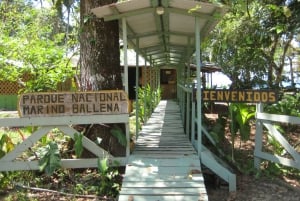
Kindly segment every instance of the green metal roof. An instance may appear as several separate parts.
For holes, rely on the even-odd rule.
[[[106,21],[115,20],[120,20],[120,37],[122,38],[123,34],[122,25],[122,18],[126,18],[127,35],[128,47],[134,49],[148,61],[153,65],[161,67],[166,66],[174,66],[183,65],[189,60],[195,49],[195,17],[199,17],[201,38],[206,37],[226,12],[227,8],[219,4],[213,4],[190,0],[130,0],[124,2],[116,3],[95,8],[91,10],[97,17],[102,18]],[[157,14],[160,10],[164,14]]]

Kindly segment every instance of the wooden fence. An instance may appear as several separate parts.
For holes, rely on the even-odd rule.
[[[256,168],[259,169],[262,161],[262,159],[274,162],[274,163],[278,163],[283,165],[300,169],[300,156],[296,149],[289,143],[283,135],[276,128],[276,123],[296,124],[300,124],[300,118],[291,116],[284,115],[280,115],[264,113],[262,104],[257,104],[256,123],[255,147],[254,156],[254,163]],[[285,150],[287,152],[284,156],[280,156],[275,153],[271,153],[263,151],[263,138],[264,130],[266,130],[270,136],[274,138]]]
[[[114,157],[100,147],[94,142],[84,136],[82,140],[83,146],[85,148],[95,155],[95,158],[75,159],[62,159],[61,164],[62,168],[83,168],[98,167],[98,161],[104,158],[108,158],[109,165],[114,165],[116,160],[120,166],[126,166],[126,160],[130,153],[129,148],[130,143],[129,138],[129,118],[128,114],[117,114],[115,115],[105,115],[73,116],[42,117],[5,118],[0,119],[0,127],[19,127],[34,126],[39,128],[34,132],[13,150],[0,159],[0,171],[30,170],[39,170],[38,160],[20,159],[22,154],[35,145],[41,138],[49,133],[52,129],[56,128],[63,132],[64,134],[69,136],[74,139],[74,135],[79,132],[72,127],[72,125],[83,124],[96,124],[119,123],[126,123],[126,136],[127,140],[126,157]]]

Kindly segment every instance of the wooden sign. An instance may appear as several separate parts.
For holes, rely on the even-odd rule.
[[[259,103],[272,103],[277,102],[278,96],[277,98],[277,94],[275,91],[267,90],[202,90],[202,99],[203,101],[224,102],[238,102]],[[196,89],[194,92],[194,97],[196,100]]]
[[[85,115],[108,114],[121,114],[128,113],[128,98],[127,94],[123,91],[119,90],[103,90],[105,91],[81,92],[68,92],[46,93],[28,93],[20,95],[19,100],[18,110],[21,117],[31,117],[60,116]]]

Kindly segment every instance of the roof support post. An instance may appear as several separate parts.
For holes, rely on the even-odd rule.
[[[187,62],[187,74],[186,78],[190,78],[191,76],[191,70],[190,61],[190,57]],[[192,38],[188,37],[188,42],[189,48],[191,44],[191,39]],[[190,47],[189,49],[188,47],[188,51],[187,55],[190,55]],[[185,69],[185,66],[184,67]]]
[[[129,94],[128,83],[128,65],[127,48],[127,28],[126,19],[124,16],[122,19],[123,41],[123,45],[124,57],[124,73],[123,86],[125,86],[125,91],[128,95]]]
[[[196,57],[197,77],[197,91],[196,95],[197,103],[197,122],[198,142],[198,156],[201,157],[202,145],[202,124],[201,120],[202,115],[201,104],[202,106],[201,97],[201,86],[202,88],[201,79],[201,67],[200,48],[200,21],[199,17],[196,17],[195,20],[195,41]]]
[[[136,53],[136,88],[135,93],[136,91],[135,97],[136,105],[135,109],[136,107],[136,138],[137,140],[139,129],[139,102],[138,98],[139,88],[139,50],[138,52],[139,45],[139,38],[137,38],[136,43],[137,48]]]

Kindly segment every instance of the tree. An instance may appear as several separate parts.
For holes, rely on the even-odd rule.
[[[104,22],[103,19],[99,19],[91,14],[90,9],[104,5],[116,2],[116,0],[81,0],[80,5],[81,16],[80,51],[81,81],[81,89],[85,91],[90,90],[119,89],[123,88],[121,76],[119,43],[119,32],[118,21]]]
[[[96,18],[90,11],[93,8],[108,4],[118,2],[115,0],[80,0],[80,15],[81,13],[80,22],[80,65],[81,69],[80,80],[80,87],[83,91],[115,89],[123,89],[121,74],[119,42],[119,30],[118,21],[105,22],[101,19]],[[108,124],[110,125],[91,125],[85,134],[87,136],[91,139],[96,139],[98,136],[102,138],[101,146],[109,151],[114,155],[125,155],[125,148],[118,143],[118,139],[112,135],[112,131],[116,129],[124,133],[125,129],[124,125]]]
[[[17,81],[25,87],[25,91],[52,91],[57,89],[57,84],[73,76],[73,71],[68,58],[66,56],[67,47],[63,40],[65,35],[62,30],[57,28],[57,13],[50,8],[45,8],[37,9],[30,2],[22,0],[16,1],[7,1],[0,1],[0,27],[1,31],[0,38],[0,80]],[[32,78],[28,80],[24,80],[22,76],[25,72],[29,73]]]
[[[224,71],[233,82],[233,88],[251,88],[256,85],[266,85],[271,88],[278,87],[282,79],[282,75],[284,64],[291,41],[300,32],[300,16],[299,12],[300,6],[300,2],[296,0],[286,1],[267,1],[269,0],[262,1],[254,0],[244,2],[236,1],[232,1],[229,14],[222,20],[212,37],[213,50],[214,60],[222,66]]]

